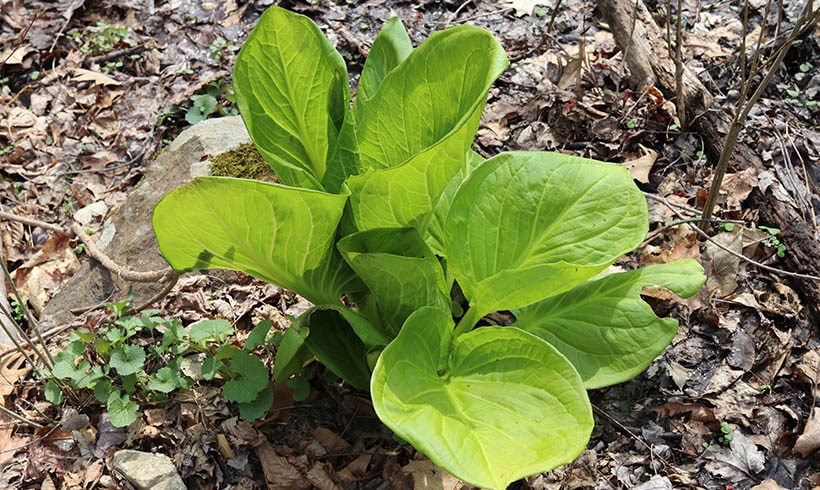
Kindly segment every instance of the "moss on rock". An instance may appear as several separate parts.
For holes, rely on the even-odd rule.
[[[279,182],[279,179],[252,143],[246,143],[230,151],[214,156],[211,161],[211,175],[233,177],[260,180],[268,182]]]

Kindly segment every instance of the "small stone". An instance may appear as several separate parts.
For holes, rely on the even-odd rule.
[[[132,450],[120,450],[113,455],[112,462],[113,468],[139,490],[157,489],[170,490],[186,490],[185,486],[170,458],[163,454],[150,453]]]

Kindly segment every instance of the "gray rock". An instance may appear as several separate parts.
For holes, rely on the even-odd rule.
[[[112,460],[113,468],[118,472],[138,490],[185,490],[186,486],[169,457],[163,454],[150,453],[132,450],[120,450],[113,455]]]
[[[160,254],[151,223],[153,208],[166,193],[189,182],[198,176],[208,175],[210,168],[210,157],[232,150],[250,140],[241,118],[236,116],[206,120],[184,131],[147,167],[144,178],[131,192],[125,203],[105,220],[97,246],[117,263],[136,271],[160,270],[168,266]],[[72,321],[74,317],[69,310],[121,299],[130,291],[134,294],[134,303],[139,304],[161,291],[161,284],[128,282],[116,277],[94,260],[88,260],[65,284],[46,306],[40,319],[43,331]]]

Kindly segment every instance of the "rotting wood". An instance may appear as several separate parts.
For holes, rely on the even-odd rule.
[[[598,5],[617,43],[625,53],[625,59],[634,78],[645,86],[654,85],[668,100],[676,100],[675,64],[672,56],[663,55],[668,52],[665,40],[665,34],[659,27],[642,0],[597,0]],[[813,223],[808,223],[796,207],[778,200],[771,191],[755,191],[750,195],[749,204],[759,210],[761,224],[776,226],[782,230],[781,236],[788,249],[783,261],[787,269],[804,272],[813,275],[820,275],[820,233]],[[683,80],[683,97],[690,123],[689,128],[701,136],[707,154],[713,162],[717,161],[723,147],[731,122],[731,116],[716,105],[714,97],[690,70],[684,67]],[[801,295],[812,322],[816,325],[820,324],[820,283],[803,280],[793,280],[792,284]],[[767,169],[756,151],[743,142],[737,142],[728,167],[735,171],[753,168],[759,172]]]

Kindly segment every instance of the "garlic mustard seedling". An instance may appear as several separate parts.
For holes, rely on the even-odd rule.
[[[479,487],[504,488],[512,481],[571,462],[586,446],[594,423],[586,390],[623,382],[644,370],[674,337],[677,321],[658,318],[639,295],[645,285],[661,285],[684,297],[694,294],[704,282],[703,269],[691,259],[601,277],[599,273],[641,243],[648,226],[647,202],[622,166],[541,151],[504,153],[485,161],[470,149],[491,84],[508,66],[502,47],[489,32],[465,24],[436,33],[415,49],[398,19],[389,20],[376,39],[363,69],[355,102],[351,106],[347,70],[342,58],[310,19],[273,6],[264,14],[239,53],[234,73],[237,104],[253,141],[283,184],[228,178],[201,178],[167,195],[154,210],[154,226],[163,255],[178,270],[225,268],[240,270],[297,292],[314,304],[281,339],[273,376],[284,382],[313,356],[353,386],[370,390],[376,413],[387,426],[453,475]],[[513,312],[514,325],[477,327],[485,315],[502,310]],[[450,299],[456,284],[467,300],[466,311]]]

